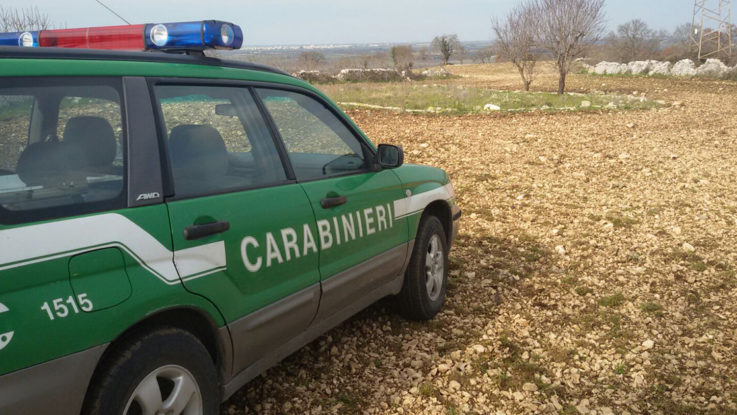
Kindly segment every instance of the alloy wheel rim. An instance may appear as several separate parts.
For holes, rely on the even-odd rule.
[[[193,375],[186,368],[176,365],[167,365],[156,369],[142,379],[129,398],[123,414],[128,415],[203,415],[203,405],[201,391]]]
[[[426,285],[427,293],[430,300],[434,301],[438,299],[442,290],[444,271],[444,255],[440,238],[436,233],[430,239],[425,257],[425,263]]]

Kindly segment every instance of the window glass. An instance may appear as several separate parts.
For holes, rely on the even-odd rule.
[[[277,183],[286,180],[286,174],[271,135],[254,99],[247,88],[208,86],[163,85],[155,87],[167,135],[169,156],[176,197],[186,197],[217,193]]]
[[[367,166],[363,148],[358,139],[346,125],[320,102],[308,96],[299,93],[270,89],[259,89],[258,92],[274,121],[285,144],[298,180],[306,180],[364,170]]]
[[[92,211],[123,207],[124,172],[120,97],[118,81],[79,81],[55,79],[5,81],[0,85],[0,189],[0,211],[2,223],[14,223],[58,217]]]
[[[97,118],[104,119],[112,127],[113,133],[116,138],[116,143],[115,156],[112,164],[121,168],[123,164],[123,151],[120,138],[123,132],[120,106],[119,102],[109,99],[89,97],[68,96],[62,98],[59,107],[59,117],[57,125],[57,135],[63,142],[65,130],[75,128],[75,123],[79,123],[80,118]]]
[[[0,175],[5,175],[14,173],[18,158],[28,143],[28,135],[31,113],[33,106],[34,100],[33,96],[25,95],[2,95],[0,98],[0,124],[2,133],[0,136]]]

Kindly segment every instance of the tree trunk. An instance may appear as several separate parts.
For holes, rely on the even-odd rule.
[[[564,94],[566,85],[566,80],[567,72],[565,71],[560,71],[559,83],[558,88],[558,94],[560,95]]]
[[[525,73],[524,66],[516,62],[512,62],[516,67],[522,80],[524,88],[525,91],[529,91],[532,80],[528,79]]]

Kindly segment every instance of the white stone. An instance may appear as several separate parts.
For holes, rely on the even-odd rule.
[[[524,383],[522,387],[523,390],[529,392],[534,392],[538,390],[538,386],[533,383]]]
[[[489,103],[489,104],[484,105],[484,110],[487,111],[500,111],[501,109],[501,107],[497,105]]]
[[[707,59],[707,61],[696,70],[696,76],[702,77],[715,78],[723,78],[729,75],[732,69],[717,59]]]
[[[594,69],[594,73],[600,75],[612,75],[625,74],[629,72],[629,66],[626,64],[622,64],[615,62],[608,62],[604,61],[596,65]]]
[[[656,62],[652,63],[648,75],[652,76],[655,75],[662,75],[667,76],[671,75],[671,71],[672,65],[670,62]]]
[[[585,100],[581,102],[580,107],[583,108],[588,108],[592,106],[592,103],[590,101],[586,100]]]
[[[682,246],[682,249],[687,252],[695,252],[695,247],[688,243],[689,242],[684,242]]]
[[[696,76],[696,65],[692,60],[688,59],[683,59],[675,64],[671,70],[671,75],[681,77],[691,77]]]
[[[652,68],[654,64],[659,62],[652,60],[647,61],[635,61],[628,63],[629,72],[634,75],[645,75],[649,74],[649,73]]]
[[[649,339],[642,343],[642,347],[646,350],[649,350],[653,348],[654,346],[654,341]]]
[[[334,77],[341,81],[386,81],[399,80],[403,79],[401,73],[395,69],[385,68],[362,69],[350,68],[343,69]]]

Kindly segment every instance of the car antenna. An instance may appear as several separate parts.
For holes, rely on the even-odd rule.
[[[131,23],[127,20],[117,13],[112,9],[103,3],[99,0],[95,0],[95,1],[106,9],[117,17],[125,22],[126,24],[131,25]]]

